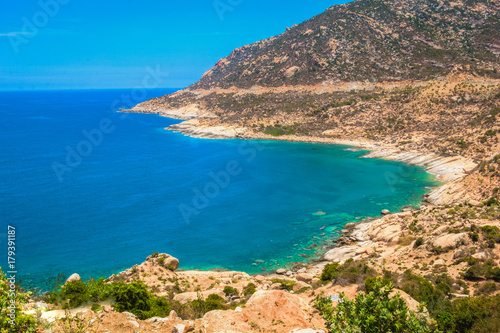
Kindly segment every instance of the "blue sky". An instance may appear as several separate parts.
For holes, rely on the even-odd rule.
[[[161,81],[161,87],[184,87],[195,82],[221,58],[229,54],[234,48],[282,33],[287,28],[320,13],[332,5],[346,1],[334,0],[316,0],[309,2],[294,0],[187,0],[182,1],[132,0],[24,0],[20,1],[4,1],[0,15],[0,90],[127,88],[140,86],[149,68],[160,69],[162,73],[169,72]]]

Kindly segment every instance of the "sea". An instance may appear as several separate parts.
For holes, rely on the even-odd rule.
[[[118,90],[85,90],[0,92],[0,264],[5,273],[13,261],[17,277],[25,287],[47,289],[51,277],[78,273],[84,279],[106,277],[141,263],[153,252],[168,253],[180,260],[180,269],[222,269],[243,271],[253,274],[271,272],[276,269],[318,258],[332,245],[345,224],[379,216],[384,208],[396,213],[406,205],[420,206],[423,194],[440,183],[422,168],[397,162],[362,157],[368,152],[347,146],[291,142],[230,139],[222,140],[193,138],[164,129],[181,121],[156,115],[119,112],[144,100],[174,92],[178,89],[160,89],[144,90],[122,89]],[[9,253],[8,234],[15,249]]]

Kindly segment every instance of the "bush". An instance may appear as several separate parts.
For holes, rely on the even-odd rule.
[[[497,290],[497,286],[496,283],[490,282],[485,282],[487,283],[483,283],[478,289],[479,292],[484,295],[488,295],[493,293]]]
[[[29,302],[30,293],[24,292],[17,284],[15,287],[15,297],[11,298],[10,290],[10,284],[0,266],[0,305],[1,303],[0,312],[0,332],[19,333],[31,333],[37,331],[37,324],[35,318],[32,316],[21,313],[22,307],[25,304]],[[12,326],[12,319],[7,315],[11,314],[11,309],[9,309],[11,299],[14,300],[14,310],[16,314],[14,321]]]
[[[246,296],[254,294],[256,292],[256,288],[255,284],[251,283],[250,283],[244,288],[243,292],[244,296]]]
[[[472,232],[470,233],[469,234],[469,235],[471,239],[473,242],[477,242],[479,239],[479,234],[476,232]]]
[[[226,296],[231,295],[238,295],[238,293],[237,289],[234,288],[230,286],[226,286],[223,291]]]
[[[64,308],[74,308],[79,306],[85,303],[89,300],[88,287],[83,281],[75,280],[76,281],[71,281],[67,283],[62,287],[61,299]]]
[[[488,206],[498,206],[498,200],[496,198],[492,197],[487,201],[484,203]]]
[[[364,284],[366,294],[367,293],[373,292],[377,283],[378,283],[383,287],[390,285],[392,282],[390,278],[371,277],[367,277],[369,278],[366,278]]]
[[[407,270],[403,275],[401,279],[401,289],[407,293],[417,301],[426,305],[431,315],[434,315],[440,313],[449,309],[451,303],[444,297],[445,293],[440,289],[434,287],[431,282],[428,281],[424,278],[413,274],[411,270]],[[449,288],[442,287],[441,288],[446,290]]]
[[[281,285],[281,289],[289,291],[292,291],[294,286],[296,282],[292,280],[276,279],[275,279],[270,280],[274,283],[280,283]]]
[[[448,329],[455,332],[464,333],[468,332],[483,333],[497,332],[500,331],[500,295],[484,297],[465,298],[457,299],[452,302],[452,310],[453,318],[452,323]]]
[[[354,261],[353,259],[349,259],[342,265],[337,264],[339,263],[334,263],[326,265],[321,275],[321,281],[327,281],[334,280],[334,284],[345,285],[356,283],[360,284],[364,283],[366,278],[372,276],[376,276],[376,271],[368,266],[364,261]]]
[[[331,332],[391,332],[395,333],[412,332],[430,332],[421,308],[417,314],[409,310],[404,300],[397,294],[391,297],[389,296],[393,290],[392,283],[384,287],[377,281],[373,284],[373,289],[369,294],[358,293],[354,300],[347,299],[343,293],[340,294],[340,300],[336,308],[334,308],[331,300],[325,297],[319,297],[315,302],[315,306],[322,314]]]
[[[115,299],[114,309],[118,312],[130,312],[137,316],[139,319],[144,320],[151,317],[148,313],[151,309],[151,305],[152,297],[147,288],[142,282],[136,281],[130,284],[122,282],[113,283],[111,294]]]
[[[422,244],[423,246],[424,240],[421,236],[420,238],[419,238],[415,241],[414,248],[417,248],[421,246]]]
[[[98,304],[93,304],[91,307],[91,311],[96,312],[100,312],[102,310],[102,306]]]
[[[339,265],[340,267],[339,263],[333,263],[331,264],[327,264],[324,268],[321,275],[320,280],[323,281],[331,281],[337,278],[338,272],[337,272]]]

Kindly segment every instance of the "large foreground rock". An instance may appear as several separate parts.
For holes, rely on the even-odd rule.
[[[319,329],[323,328],[320,317],[313,315],[314,310],[306,301],[299,297],[281,290],[277,291],[265,291],[261,290],[254,293],[240,313],[231,310],[223,311],[212,311],[206,314],[202,321],[203,331],[207,333],[226,332],[250,332],[255,331],[251,325],[257,325],[262,331],[269,332],[274,331],[280,333],[286,333],[290,332],[290,326],[299,330],[304,329]],[[282,324],[276,325],[277,321]]]

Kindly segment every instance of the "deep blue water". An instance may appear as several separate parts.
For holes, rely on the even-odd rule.
[[[181,268],[227,268],[254,273],[288,263],[307,260],[300,254],[311,255],[318,253],[307,248],[315,243],[321,248],[347,222],[378,215],[385,208],[396,211],[406,204],[420,205],[420,196],[428,191],[425,187],[435,185],[436,181],[421,168],[383,160],[360,158],[365,152],[349,150],[343,146],[265,141],[219,140],[194,139],[163,129],[179,121],[152,115],[116,113],[116,108],[124,105],[113,101],[131,92],[124,90],[85,91],[0,92],[0,197],[2,264],[5,268],[7,224],[16,227],[16,269],[26,282],[42,285],[41,278],[64,272],[68,274],[78,272],[83,278],[106,276],[142,262],[150,254],[157,251],[168,253],[180,259]],[[150,90],[145,99],[163,95],[169,90]],[[82,131],[93,134],[90,141]],[[326,215],[313,215],[322,210]]]

